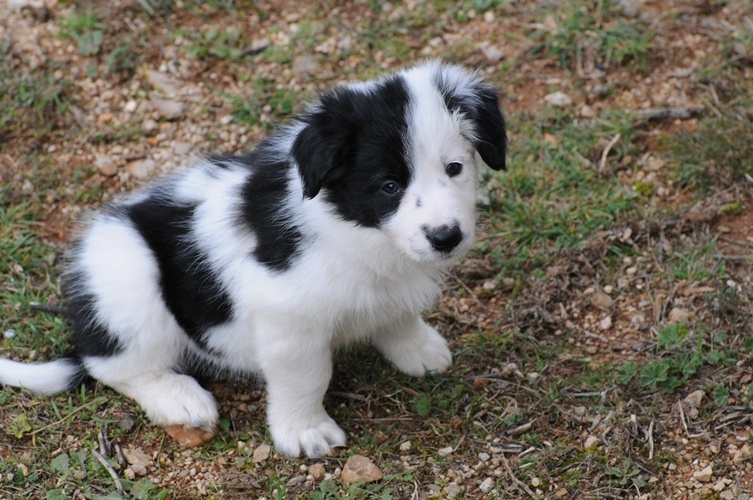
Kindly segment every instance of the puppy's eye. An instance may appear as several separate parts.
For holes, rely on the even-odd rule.
[[[461,163],[457,162],[450,162],[445,168],[446,173],[450,177],[454,177],[458,175],[462,172],[463,166]]]
[[[387,181],[383,183],[381,188],[384,193],[391,195],[397,194],[400,190],[400,187],[396,182],[392,181]]]

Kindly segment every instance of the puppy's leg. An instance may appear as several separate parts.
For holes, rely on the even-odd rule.
[[[345,445],[346,437],[344,432],[327,413],[323,406],[323,399],[332,374],[332,367],[330,341],[311,325],[303,332],[300,327],[268,323],[265,332],[263,345],[259,345],[261,368],[267,384],[268,400],[267,418],[274,444],[280,453],[296,457],[302,453],[312,458],[331,453],[332,448]]]
[[[451,366],[452,356],[445,339],[433,328],[426,324],[420,316],[416,314],[404,316],[387,327],[377,332],[371,341],[379,351],[402,372],[412,376],[421,377],[428,373],[440,373],[445,371]]]
[[[135,351],[127,352],[106,358],[94,357],[85,358],[84,363],[89,373],[96,379],[135,400],[154,424],[161,426],[180,425],[191,428],[203,428],[209,431],[214,429],[218,421],[217,405],[212,395],[207,391],[192,377],[176,373],[170,367],[157,362],[152,354],[149,364],[145,364],[145,356],[139,356]]]

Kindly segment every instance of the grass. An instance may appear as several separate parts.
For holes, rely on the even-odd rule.
[[[15,137],[23,136],[28,133],[36,140],[42,140],[64,124],[71,104],[72,83],[67,79],[56,76],[53,71],[38,70],[19,74],[10,72],[0,75],[0,147]]]
[[[608,1],[578,0],[562,6],[551,5],[545,9],[541,16],[547,21],[529,36],[537,42],[530,53],[535,56],[542,54],[557,61],[562,68],[582,71],[584,67],[609,67],[613,65],[635,65],[636,69],[643,70],[647,68],[648,56],[653,49],[651,42],[654,37],[654,32],[647,29],[642,21],[628,21],[620,18],[617,2]]]
[[[548,255],[553,256],[562,250],[577,247],[596,233],[609,227],[621,218],[638,215],[638,205],[635,193],[628,189],[613,175],[602,176],[597,170],[604,141],[620,132],[623,141],[611,153],[609,162],[619,162],[621,158],[640,151],[629,115],[611,112],[593,121],[583,122],[564,112],[546,111],[538,116],[520,115],[511,117],[512,135],[526,137],[525,143],[512,145],[508,171],[492,179],[492,211],[493,217],[489,234],[479,247],[484,251],[491,251],[495,261],[503,271],[529,271],[546,264]]]

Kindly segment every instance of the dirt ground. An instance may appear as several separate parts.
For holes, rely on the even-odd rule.
[[[264,393],[249,380],[213,384],[225,422],[217,438],[202,448],[183,448],[149,424],[134,406],[102,387],[89,388],[78,417],[61,417],[31,395],[13,393],[0,408],[0,425],[8,430],[21,411],[39,417],[34,432],[0,432],[0,497],[44,498],[42,491],[60,491],[63,499],[115,494],[111,474],[88,466],[49,467],[55,457],[98,449],[97,433],[112,431],[121,448],[139,456],[117,465],[117,452],[107,449],[120,479],[149,482],[122,495],[135,497],[294,498],[696,498],[747,499],[753,491],[752,413],[748,388],[753,379],[751,356],[740,348],[750,333],[749,277],[753,224],[749,182],[706,191],[676,182],[667,153],[672,138],[699,130],[704,116],[724,115],[731,80],[748,89],[753,73],[753,9],[750,3],[703,0],[641,0],[572,2],[592,6],[599,30],[638,23],[652,35],[644,53],[624,57],[588,44],[590,33],[553,55],[536,46],[568,30],[555,1],[391,2],[161,2],[149,0],[82,2],[9,0],[0,4],[0,69],[6,83],[41,74],[46,94],[66,99],[65,109],[28,97],[29,108],[0,123],[0,205],[18,207],[31,203],[39,213],[39,241],[60,256],[81,213],[160,174],[182,168],[206,153],[246,151],[315,93],[341,82],[366,78],[428,58],[444,58],[481,71],[502,90],[502,106],[511,123],[510,149],[527,142],[521,122],[566,108],[569,121],[593,121],[616,109],[634,117],[636,156],[617,138],[606,137],[583,160],[634,191],[651,188],[641,203],[660,218],[625,217],[550,258],[531,281],[501,274],[490,250],[478,249],[453,273],[444,298],[428,316],[448,337],[459,361],[447,378],[411,383],[366,351],[337,368],[327,405],[353,438],[349,447],[324,460],[286,459],[275,454],[263,424]],[[681,386],[669,391],[602,383],[605,376],[632,360],[640,367],[668,355],[657,353],[657,332],[669,324],[710,325],[728,333],[728,345],[741,350],[731,364],[706,364]],[[341,481],[347,458],[356,454],[367,456],[385,475],[383,481],[350,486]],[[724,275],[668,271],[675,255],[686,255],[685,267],[725,265]],[[491,203],[478,240],[492,242],[499,231]],[[33,360],[29,348],[0,342],[0,355]],[[17,85],[2,92],[0,105],[23,102]],[[543,140],[556,144],[562,141],[557,129],[547,129]],[[98,14],[95,23],[72,22],[86,12]],[[46,432],[59,442],[36,446]],[[23,330],[23,324],[3,323],[3,329]],[[58,347],[33,353],[44,358]],[[573,51],[565,63],[556,55]]]

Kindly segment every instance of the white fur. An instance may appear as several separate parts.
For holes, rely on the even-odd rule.
[[[36,393],[45,395],[54,394],[64,390],[69,386],[69,380],[77,373],[77,368],[64,358],[48,363],[30,365],[0,358],[0,384],[21,387]]]

